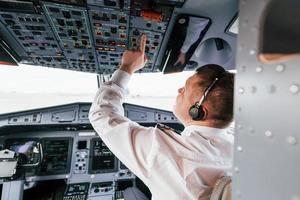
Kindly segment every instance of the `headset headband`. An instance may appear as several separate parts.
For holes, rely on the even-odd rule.
[[[201,106],[204,101],[209,93],[215,85],[219,80],[226,76],[227,72],[228,71],[223,71],[220,76],[217,76],[213,82],[205,89],[204,93],[199,101],[199,102],[196,103],[196,104],[198,107]]]
[[[202,104],[206,98],[206,97],[216,83],[219,79],[217,76],[214,81],[208,86],[201,98],[197,104],[198,106],[202,105]]]

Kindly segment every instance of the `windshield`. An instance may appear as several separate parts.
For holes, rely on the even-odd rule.
[[[0,113],[5,113],[45,107],[78,102],[92,102],[98,88],[97,79],[97,74],[43,67],[22,65],[18,66],[12,66],[0,65]],[[159,73],[134,74],[131,79],[128,88],[129,93],[126,97],[125,102],[130,103],[167,110],[172,110],[175,98],[177,94],[177,90],[185,84],[185,80],[195,72],[183,72],[174,74],[166,75]]]

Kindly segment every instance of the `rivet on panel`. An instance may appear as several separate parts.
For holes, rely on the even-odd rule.
[[[256,72],[259,73],[263,71],[263,67],[262,66],[258,66],[257,68],[256,66]]]
[[[292,84],[289,89],[290,92],[294,94],[298,93],[299,91],[299,86],[295,84]]]
[[[249,131],[252,135],[255,131],[253,127],[250,127],[249,130]]]
[[[238,107],[238,111],[241,112],[242,110],[242,108],[240,107]]]
[[[238,91],[241,95],[242,94],[245,92],[243,87],[240,87]]]
[[[268,94],[269,93],[275,93],[276,89],[277,88],[273,85],[271,85],[267,87]]]
[[[243,126],[240,124],[238,124],[237,127],[239,130],[243,129]]]
[[[242,196],[241,192],[238,190],[236,192],[236,196],[239,198],[243,197]]]
[[[246,66],[244,65],[242,65],[239,69],[240,72],[245,72],[246,70]]]
[[[240,146],[237,146],[237,151],[242,152],[243,150],[244,149]]]
[[[257,88],[255,86],[251,86],[250,91],[250,92],[254,94],[256,92]]]
[[[291,145],[296,145],[297,143],[297,138],[293,136],[289,136],[286,138],[286,142]]]
[[[285,66],[282,64],[280,64],[276,66],[276,71],[279,72],[283,72],[285,70]]]
[[[265,131],[265,136],[269,138],[272,138],[273,137],[273,133],[269,130]]]
[[[234,171],[235,173],[239,173],[240,171],[238,167],[234,167]]]
[[[255,55],[256,51],[252,49],[252,50],[249,51],[250,56],[251,55]]]

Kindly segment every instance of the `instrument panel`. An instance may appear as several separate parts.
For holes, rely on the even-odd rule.
[[[18,153],[22,161],[25,182],[34,184],[49,181],[55,181],[65,180],[66,186],[63,199],[87,199],[91,200],[102,199],[122,199],[124,190],[128,187],[136,186],[137,178],[109,149],[93,129],[88,120],[88,114],[91,104],[89,103],[76,103],[64,105],[43,108],[21,112],[0,115],[0,150],[5,149],[9,149]],[[130,104],[124,104],[125,116],[132,120],[145,126],[153,126],[157,123],[164,123],[175,128],[180,125],[172,112]]]
[[[184,1],[178,1],[174,4],[175,1],[171,1],[123,0],[102,0],[72,1],[67,4],[66,1],[12,1],[6,0],[1,1],[0,16],[0,35],[6,35],[7,39],[1,38],[5,43],[12,47],[18,46],[19,48],[12,48],[19,57],[18,63],[65,69],[95,73],[111,74],[120,63],[122,54],[126,49],[135,48],[139,45],[138,41],[141,33],[145,33],[148,37],[146,48],[146,53],[149,61],[143,72],[149,72],[158,71],[157,54],[159,53],[174,7],[183,5]]]
[[[43,161],[42,159],[40,174],[43,175],[64,174],[69,172],[70,168],[70,161],[72,152],[71,151],[72,142],[72,138],[43,138],[42,141]]]
[[[91,144],[91,152],[90,167],[89,172],[92,173],[97,173],[112,172],[117,171],[117,165],[116,160],[114,155],[109,149],[103,141],[97,138],[98,139],[92,139]]]
[[[2,141],[0,138],[0,146],[14,151],[18,153],[24,166],[31,165],[30,167],[24,169],[25,182],[35,182],[65,179],[67,184],[63,198],[64,200],[73,199],[101,199],[105,198],[112,199],[115,195],[122,196],[122,192],[124,188],[120,191],[117,187],[117,182],[129,182],[132,187],[135,183],[136,176],[124,165],[120,162],[101,140],[94,131],[90,130],[84,131],[75,131],[73,130],[68,132],[64,131],[51,131],[47,133],[33,131],[24,135],[24,133],[18,133],[11,136],[7,137]],[[34,165],[41,159],[40,165]]]

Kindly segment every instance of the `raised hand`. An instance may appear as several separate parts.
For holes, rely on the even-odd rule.
[[[120,69],[129,73],[132,74],[136,71],[143,68],[144,67],[146,62],[147,62],[147,58],[145,54],[145,49],[147,37],[144,33],[141,37],[140,41],[140,45],[138,49],[134,50],[126,50],[123,54]]]

